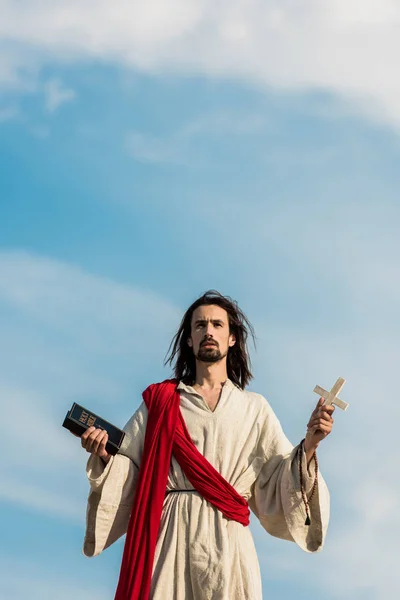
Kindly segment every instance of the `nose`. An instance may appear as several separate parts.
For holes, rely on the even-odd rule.
[[[207,329],[204,336],[203,344],[207,342],[214,342],[213,336],[209,329],[210,325],[207,325]]]
[[[212,323],[208,323],[206,328],[205,337],[208,338],[212,338],[213,336],[212,332],[213,328],[213,327]]]

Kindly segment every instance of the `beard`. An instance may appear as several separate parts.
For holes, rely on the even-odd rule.
[[[197,354],[195,358],[201,362],[210,363],[214,363],[218,362],[227,356],[227,352],[223,355],[220,350],[216,345],[212,347],[200,347]]]

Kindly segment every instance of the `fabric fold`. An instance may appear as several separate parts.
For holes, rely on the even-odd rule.
[[[153,564],[172,452],[188,478],[199,493],[223,513],[226,518],[235,520],[245,526],[249,524],[249,505],[196,448],[190,436],[180,410],[180,397],[176,380],[167,380],[161,383],[149,386],[142,395],[148,409],[148,417],[142,458],[134,501],[128,528],[115,600],[148,600],[150,592]]]

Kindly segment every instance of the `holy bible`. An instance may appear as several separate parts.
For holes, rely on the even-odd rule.
[[[114,455],[118,452],[126,433],[124,432],[107,421],[78,404],[74,403],[66,416],[62,425],[71,432],[81,436],[89,427],[94,426],[95,428],[107,430],[108,436],[108,440],[106,446],[106,450],[109,454]]]

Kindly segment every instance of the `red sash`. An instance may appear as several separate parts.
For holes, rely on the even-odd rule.
[[[148,410],[148,419],[138,481],[126,538],[119,579],[115,600],[149,600],[154,557],[172,452],[193,486],[205,499],[216,507],[229,519],[235,520],[245,526],[249,524],[249,510],[247,502],[214,468],[197,449],[191,439],[180,410],[180,397],[176,380],[167,380],[161,383],[150,385],[142,394]]]

